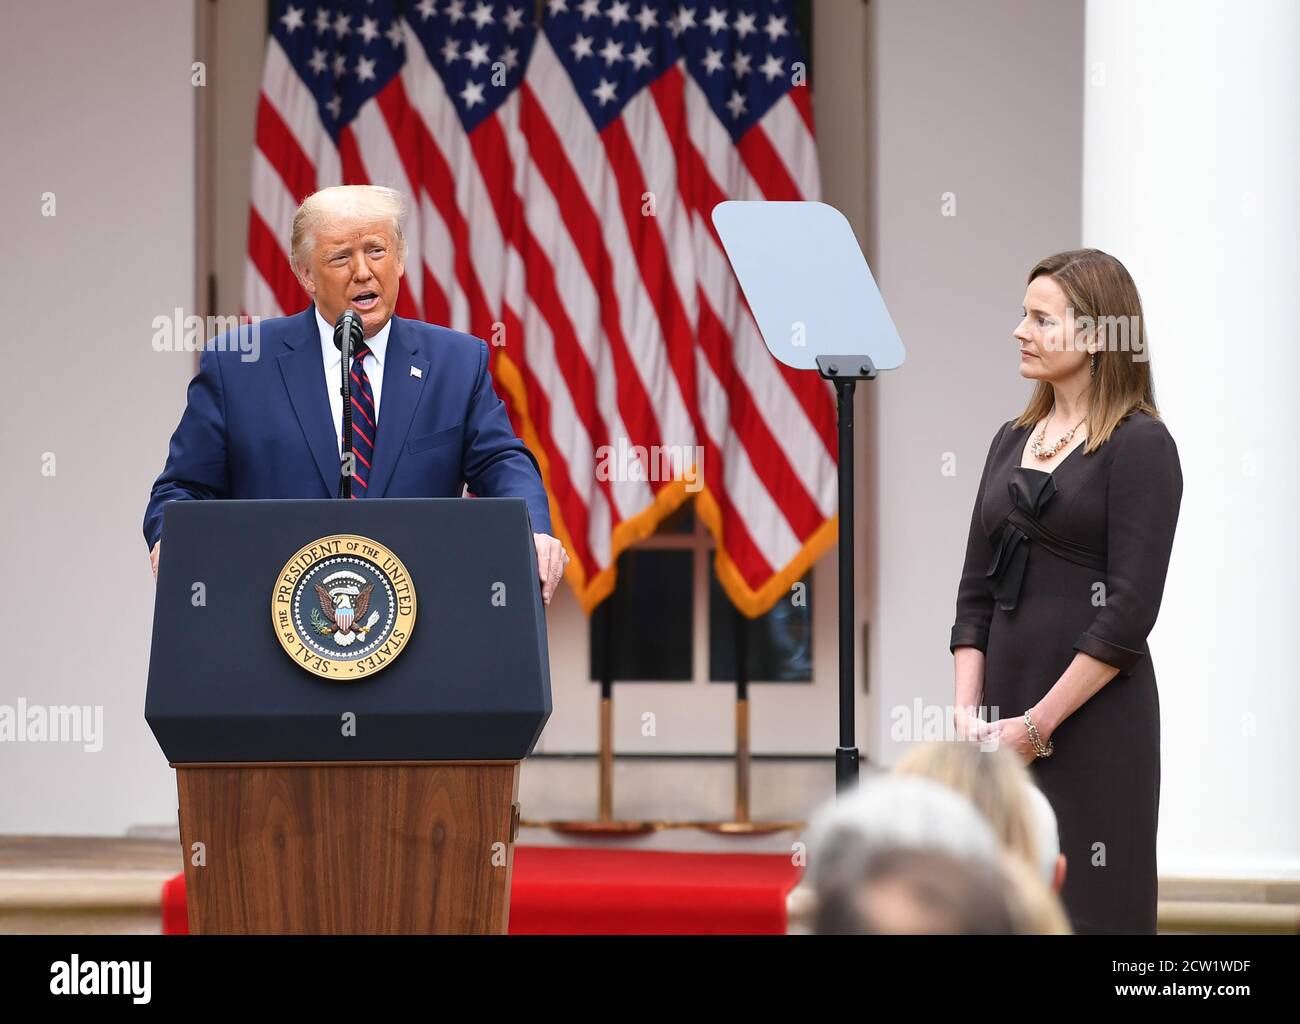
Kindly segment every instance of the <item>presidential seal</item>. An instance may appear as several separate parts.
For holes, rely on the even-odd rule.
[[[368,538],[352,535],[335,535],[314,541],[297,552],[280,573],[272,599],[272,621],[281,646],[302,668],[325,678],[355,681],[388,665],[407,647],[416,615],[416,593],[403,563],[387,548]]]

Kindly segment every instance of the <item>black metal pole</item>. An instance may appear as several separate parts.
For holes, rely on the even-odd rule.
[[[352,355],[352,341],[349,331],[344,330],[340,339],[341,369],[341,383],[340,392],[342,399],[341,438],[341,467],[339,497],[346,499],[351,498],[352,493],[353,451],[353,428],[351,408],[350,363]]]
[[[837,395],[838,437],[839,532],[838,541],[839,605],[839,742],[836,752],[836,792],[841,793],[855,786],[859,779],[859,752],[856,746],[855,732],[854,571],[854,466],[853,409],[856,380],[837,377],[834,381]]]
[[[614,612],[615,596],[611,593],[599,607],[602,618],[600,625],[601,635],[602,654],[599,669],[602,700],[611,698],[614,678],[614,657],[615,629]]]

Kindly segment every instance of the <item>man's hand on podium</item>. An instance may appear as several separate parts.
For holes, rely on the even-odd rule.
[[[155,543],[150,552],[150,559],[153,576],[156,582],[157,577],[160,551],[160,541]]]
[[[543,604],[549,604],[570,559],[559,540],[547,534],[535,533],[534,536],[538,559],[538,572],[542,587]]]

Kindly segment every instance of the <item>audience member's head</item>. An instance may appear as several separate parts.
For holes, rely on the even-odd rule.
[[[1035,836],[1038,859],[1036,866],[1039,875],[1048,885],[1053,892],[1059,893],[1064,883],[1067,865],[1065,855],[1061,852],[1057,817],[1048,799],[1037,786],[1030,784],[1028,790],[1035,817]]]
[[[899,847],[883,849],[866,861],[861,877],[841,877],[819,888],[812,930],[819,935],[972,935],[1015,934],[1016,917],[1008,891],[1008,881],[994,866],[979,860],[963,859],[940,849],[909,849]]]
[[[1071,934],[1072,930],[1059,898],[1042,879],[1038,871],[1021,857],[1009,851],[1003,851],[999,866],[1003,889],[1008,900],[1015,934],[1028,935]]]
[[[983,899],[968,907],[962,901],[975,892],[999,892],[989,879],[995,876],[999,844],[988,823],[970,801],[945,785],[917,777],[884,776],[867,780],[856,789],[824,804],[814,815],[807,834],[808,865],[803,884],[811,895],[809,918],[815,930],[850,931],[894,928],[905,920],[918,927],[984,927],[996,930],[1011,914],[1005,899],[1000,913]],[[961,866],[950,883],[933,882],[933,877],[955,864]],[[917,855],[931,853],[941,856],[918,861],[914,869],[902,863]]]
[[[893,774],[871,778],[853,791],[823,805],[814,815],[806,836],[808,860],[792,930],[832,934],[1069,934],[1069,923],[1052,886],[1059,887],[1063,871],[1054,813],[1013,755],[964,743],[931,744],[908,753]]]
[[[1041,879],[1054,891],[1059,891],[1064,878],[1064,859],[1060,853],[1056,818],[1047,799],[1032,783],[1025,768],[1010,749],[1002,747],[988,748],[973,740],[923,742],[911,748],[895,763],[894,774],[902,776],[919,776],[943,783],[970,799],[990,824],[1003,848],[1017,855],[1039,872]]]
[[[882,776],[867,779],[851,791],[826,801],[813,815],[807,834],[808,861],[807,880],[816,888],[824,880],[843,877],[863,878],[868,859],[884,849],[939,850],[961,859],[991,863],[996,857],[999,843],[986,820],[968,799],[943,784],[919,777]]]

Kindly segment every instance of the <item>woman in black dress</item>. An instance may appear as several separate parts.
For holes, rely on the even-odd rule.
[[[1138,291],[1121,262],[1090,248],[1043,259],[1030,273],[1018,339],[1021,375],[1037,383],[1024,414],[1000,427],[990,446],[973,511],[950,644],[955,659],[955,725],[967,735],[991,738],[1018,751],[1056,812],[1067,872],[1061,895],[1077,933],[1153,933],[1156,925],[1156,838],[1160,779],[1158,699],[1154,671],[1146,641],[1160,604],[1183,489],[1177,446],[1156,411]]]

